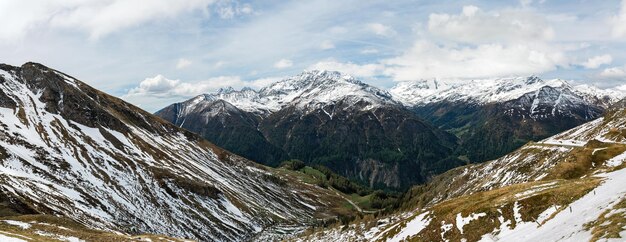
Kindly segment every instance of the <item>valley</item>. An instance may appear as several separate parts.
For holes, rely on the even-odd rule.
[[[282,0],[0,0],[0,242],[477,242],[626,242],[626,0],[587,1],[519,0],[500,1],[402,0]]]
[[[625,167],[626,137],[622,129],[626,124],[626,111],[621,100],[594,106],[580,95],[570,92],[570,101],[553,102],[537,101],[544,88],[511,100],[521,106],[503,113],[509,117],[522,117],[522,122],[549,121],[548,114],[523,118],[528,103],[554,115],[591,118],[603,112],[601,117],[546,138],[525,143],[509,154],[486,162],[465,162],[452,156],[462,148],[463,139],[429,124],[383,91],[335,72],[311,72],[275,85],[292,87],[301,96],[282,101],[271,95],[260,98],[255,90],[243,89],[254,101],[265,100],[276,105],[249,105],[246,111],[227,102],[227,93],[241,98],[235,90],[222,90],[219,99],[206,95],[162,110],[158,114],[183,127],[205,120],[204,125],[218,125],[204,131],[204,135],[216,132],[237,147],[255,147],[257,141],[270,134],[286,142],[295,142],[302,153],[307,143],[291,135],[320,125],[316,132],[323,144],[333,146],[337,154],[346,153],[354,144],[339,146],[332,142],[366,141],[364,150],[389,146],[389,138],[398,139],[398,145],[411,144],[422,170],[428,167],[426,160],[444,168],[432,168],[404,192],[377,186],[376,181],[391,185],[398,183],[384,181],[402,178],[401,171],[419,178],[419,171],[382,151],[363,153],[368,160],[336,164],[341,156],[329,156],[331,163],[316,158],[311,161],[287,159],[272,167],[261,165],[218,147],[196,135],[120,100],[98,91],[67,75],[36,63],[27,63],[20,67],[2,65],[1,77],[2,165],[0,171],[0,219],[6,223],[0,227],[2,237],[43,241],[67,238],[93,241],[112,240],[133,241],[147,239],[170,241],[182,240],[313,241],[396,241],[407,240],[493,241],[521,238],[532,240],[580,239],[595,240],[622,237],[624,192],[622,188]],[[309,94],[310,90],[332,91],[335,85],[355,89],[349,93],[362,92],[364,96],[329,94],[330,99],[319,99],[321,94]],[[357,132],[347,124],[356,122],[366,138],[345,138]],[[263,124],[287,128],[287,140],[277,130],[264,131]],[[439,161],[423,152],[446,153],[450,158]],[[292,93],[264,90],[284,98]],[[237,134],[251,143],[237,144]],[[400,155],[414,154],[396,147]],[[414,139],[425,136],[428,144]],[[303,101],[308,94],[316,101]],[[586,116],[573,110],[587,110]],[[396,166],[392,173],[384,166]],[[516,107],[508,101],[501,105]],[[301,154],[293,150],[285,155]],[[332,134],[345,128],[345,133]]]

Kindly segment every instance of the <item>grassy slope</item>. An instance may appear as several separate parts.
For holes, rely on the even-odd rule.
[[[416,203],[419,196],[407,200],[403,210],[387,217],[366,216],[347,226],[340,225],[322,230],[312,230],[302,236],[304,241],[317,239],[327,242],[326,238],[340,236],[348,231],[362,238],[369,232],[376,231],[375,241],[384,241],[400,234],[414,218],[426,212],[429,221],[426,226],[420,233],[406,238],[410,241],[434,241],[441,240],[442,236],[451,241],[460,241],[463,237],[467,241],[478,241],[484,235],[500,229],[503,224],[511,229],[516,227],[515,215],[520,216],[517,222],[545,223],[572,202],[577,200],[598,186],[603,179],[593,175],[598,173],[609,172],[626,168],[626,163],[616,167],[606,167],[606,161],[626,151],[626,145],[617,143],[605,143],[593,140],[582,147],[577,147],[568,152],[565,158],[545,172],[549,173],[542,180],[511,185],[451,198],[433,205],[423,207],[427,202]],[[624,208],[626,203],[622,200],[613,206],[612,213],[608,210],[594,221],[586,224],[585,229],[593,234],[593,241],[608,238],[619,238],[626,225]],[[465,217],[485,213],[482,217],[473,220],[463,227],[464,233],[457,229],[456,220],[457,216]],[[423,199],[432,199],[430,194]],[[409,203],[413,203],[413,207],[408,209]],[[451,226],[447,231],[443,225]],[[542,162],[542,158],[537,159]]]
[[[348,214],[354,215],[359,209],[354,207],[352,204],[353,203],[357,205],[361,209],[366,212],[371,212],[379,210],[372,207],[372,193],[364,195],[360,195],[357,193],[353,193],[347,194],[331,187],[326,187],[330,190],[334,191],[346,200],[341,202],[341,206],[346,209],[342,214],[350,215]],[[289,169],[283,168],[279,168],[275,170],[280,174],[283,174],[287,176],[295,177],[301,181],[308,184],[315,185],[319,185],[328,183],[328,179],[325,174],[321,172],[321,171],[309,166],[306,166],[302,168],[294,171]],[[348,201],[349,199],[352,203]]]
[[[114,241],[147,241],[148,239],[152,241],[184,241],[186,240],[176,239],[160,235],[144,235],[130,236],[119,233],[90,229],[82,225],[65,218],[48,215],[23,215],[19,216],[12,216],[0,217],[0,235],[11,237],[27,241],[39,241],[43,242],[52,241],[63,241],[72,238],[87,241],[103,242]],[[28,228],[10,224],[5,220],[22,222],[29,224]]]

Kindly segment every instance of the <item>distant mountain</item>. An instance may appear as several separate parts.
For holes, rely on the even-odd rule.
[[[328,71],[308,71],[299,75],[279,81],[257,91],[246,89],[239,91],[224,89],[212,94],[201,95],[182,103],[173,104],[155,114],[179,126],[201,134],[206,138],[243,156],[270,165],[275,165],[287,158],[300,159],[307,163],[327,166],[337,173],[373,186],[402,187],[424,182],[431,176],[463,163],[450,155],[456,148],[456,137],[431,126],[420,119],[411,111],[393,99],[387,91],[368,85],[350,76]]]
[[[156,113],[165,119],[194,132],[242,156],[273,166],[288,158],[302,159],[308,163],[328,166],[338,173],[374,186],[378,184],[390,187],[401,187],[426,181],[432,175],[469,162],[480,162],[497,158],[520,147],[529,141],[542,139],[599,117],[607,107],[624,96],[621,92],[601,89],[587,85],[573,86],[562,80],[543,80],[535,76],[486,80],[460,81],[425,80],[399,83],[388,92],[361,82],[347,75],[326,71],[309,71],[272,84],[257,91],[247,88],[238,91],[231,88],[222,89],[215,93],[202,95],[181,103],[173,104]],[[443,131],[454,134],[456,138]]]
[[[589,102],[602,106],[605,108],[621,99],[626,95],[618,90],[602,89],[589,85],[581,85],[573,86],[566,81],[560,79],[544,80],[536,76],[530,76],[528,77],[522,77],[491,79],[469,80],[460,80],[456,81],[450,80],[443,81],[439,80],[425,80],[401,82],[389,90],[396,100],[398,100],[408,106],[418,106],[432,103],[445,101],[452,102],[463,102],[479,104],[485,104],[499,102],[504,102],[516,99],[524,95],[538,90],[544,87],[548,87],[569,89]]]
[[[273,169],[259,165],[222,149],[189,132],[116,98],[101,92],[67,75],[39,64],[27,63],[20,67],[0,65],[0,216],[26,214],[56,216],[96,229],[134,234],[152,233],[208,241],[238,241],[260,236],[271,238],[273,232],[281,234],[336,217],[343,199],[334,192],[303,183],[293,177],[278,175]],[[221,112],[235,108],[223,101],[212,107]],[[256,117],[243,115],[232,119],[254,123]]]
[[[400,83],[390,90],[396,99],[436,126],[456,134],[462,140],[458,154],[468,156],[470,161],[477,162],[494,159],[519,147],[529,141],[541,139],[599,117],[607,107],[625,96],[622,92],[600,89],[586,85],[573,86],[562,80],[543,80],[535,76],[487,80],[459,81],[447,81],[425,80]]]
[[[249,159],[272,166],[277,166],[280,162],[288,159],[286,152],[266,140],[263,134],[258,128],[263,117],[260,113],[251,112],[240,109],[224,99],[217,99],[209,95],[203,95],[182,103],[178,103],[170,106],[156,113],[160,117],[173,123],[178,126],[194,131],[209,140],[228,150],[232,151]],[[265,114],[265,109],[261,113]]]
[[[538,142],[532,142],[507,155],[492,161],[455,168],[436,177],[426,185],[416,186],[404,195],[403,201],[396,212],[376,218],[367,219],[301,236],[297,241],[614,241],[622,241],[625,235],[624,220],[626,216],[626,165],[626,101],[620,101],[610,107],[602,117]]]

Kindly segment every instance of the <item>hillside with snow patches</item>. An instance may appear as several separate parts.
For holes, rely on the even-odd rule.
[[[403,210],[383,217],[366,218],[348,225],[340,225],[332,229],[313,231],[302,237],[299,241],[335,241],[339,240],[360,241],[580,241],[622,241],[626,236],[626,145],[626,109],[621,105],[615,105],[601,118],[538,142],[532,142],[506,156],[486,163],[456,168],[436,177],[426,185],[413,188],[405,197]]]
[[[335,194],[323,189],[302,183],[292,178],[278,176],[270,169],[225,151],[189,132],[174,126],[121,100],[103,93],[65,74],[34,63],[27,63],[20,67],[0,65],[0,210],[16,214],[39,214],[63,217],[91,228],[130,234],[150,233],[209,241],[238,241],[260,236],[268,238],[299,229],[320,219],[329,219],[335,216],[333,207],[338,199]]]

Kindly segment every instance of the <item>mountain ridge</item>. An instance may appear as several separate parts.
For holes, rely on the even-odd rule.
[[[505,102],[518,98],[524,94],[536,91],[543,87],[548,87],[569,89],[581,96],[605,98],[609,99],[608,102],[615,102],[626,97],[626,93],[610,89],[601,89],[588,84],[572,85],[567,80],[557,79],[544,80],[536,76],[532,75],[527,77],[495,78],[489,79],[439,81],[437,80],[424,80],[401,82],[392,87],[390,91],[395,97],[403,103],[408,106],[424,105],[429,103],[445,101],[454,102],[460,101],[473,102],[482,105],[497,102]],[[602,104],[604,108],[609,107],[610,103],[597,102]]]
[[[272,166],[278,165],[281,159],[292,158],[305,160],[305,162],[330,166],[335,172],[373,185],[371,176],[382,173],[386,177],[392,176],[400,168],[385,163],[383,159],[392,160],[404,156],[401,145],[379,149],[391,156],[377,156],[373,161],[366,161],[370,157],[361,155],[372,148],[354,148],[342,145],[336,142],[346,139],[356,140],[355,131],[327,140],[323,138],[342,130],[351,129],[355,124],[365,127],[363,121],[350,120],[354,116],[381,123],[380,115],[386,113],[385,118],[396,117],[410,117],[421,122],[426,121],[431,124],[415,126],[423,130],[436,130],[439,135],[431,136],[449,150],[426,162],[455,158],[435,166],[444,169],[469,162],[480,162],[501,156],[521,146],[528,141],[544,138],[600,116],[605,108],[617,98],[604,95],[607,91],[588,86],[578,89],[563,80],[543,80],[537,76],[496,79],[495,83],[483,83],[479,81],[460,82],[428,81],[401,83],[389,91],[371,86],[351,76],[331,71],[313,70],[278,81],[258,90],[247,88],[238,91],[232,88],[224,88],[210,94],[204,94],[160,110],[156,114],[177,125],[201,134],[205,137],[241,155]],[[327,142],[326,152],[345,153],[339,159],[358,166],[344,166],[331,160],[336,159],[312,152],[320,146],[320,142]],[[397,143],[398,138],[389,138],[392,127],[366,127],[366,129],[377,129],[376,138],[389,139],[391,143]],[[209,108],[218,100],[222,100],[237,108],[224,112]],[[414,100],[423,100],[422,104],[411,105],[398,91],[404,85],[405,95],[422,94],[413,96]],[[439,141],[443,138],[442,129],[457,136],[457,140]],[[421,173],[418,182],[425,182],[433,173]],[[387,178],[380,178],[387,184],[400,184]],[[359,139],[366,140],[374,136],[364,133]],[[223,123],[226,119],[231,120],[232,126]],[[322,127],[341,124],[333,129]],[[248,117],[244,121],[233,117]],[[423,170],[425,165],[420,163],[421,168],[410,168]],[[405,133],[416,133],[411,130],[404,130]],[[415,143],[405,139],[404,143]],[[336,150],[341,146],[346,150]]]
[[[101,92],[65,74],[35,63],[27,63],[19,67],[0,65],[0,186],[0,193],[13,203],[0,203],[0,210],[62,216],[92,228],[134,234],[141,233],[164,234],[175,237],[205,240],[242,240],[277,230],[271,228],[285,226],[299,228],[323,219],[332,219],[340,214],[335,193],[300,182],[296,178],[276,175],[271,169],[242,158],[212,144],[195,134],[175,126],[110,95]]]

